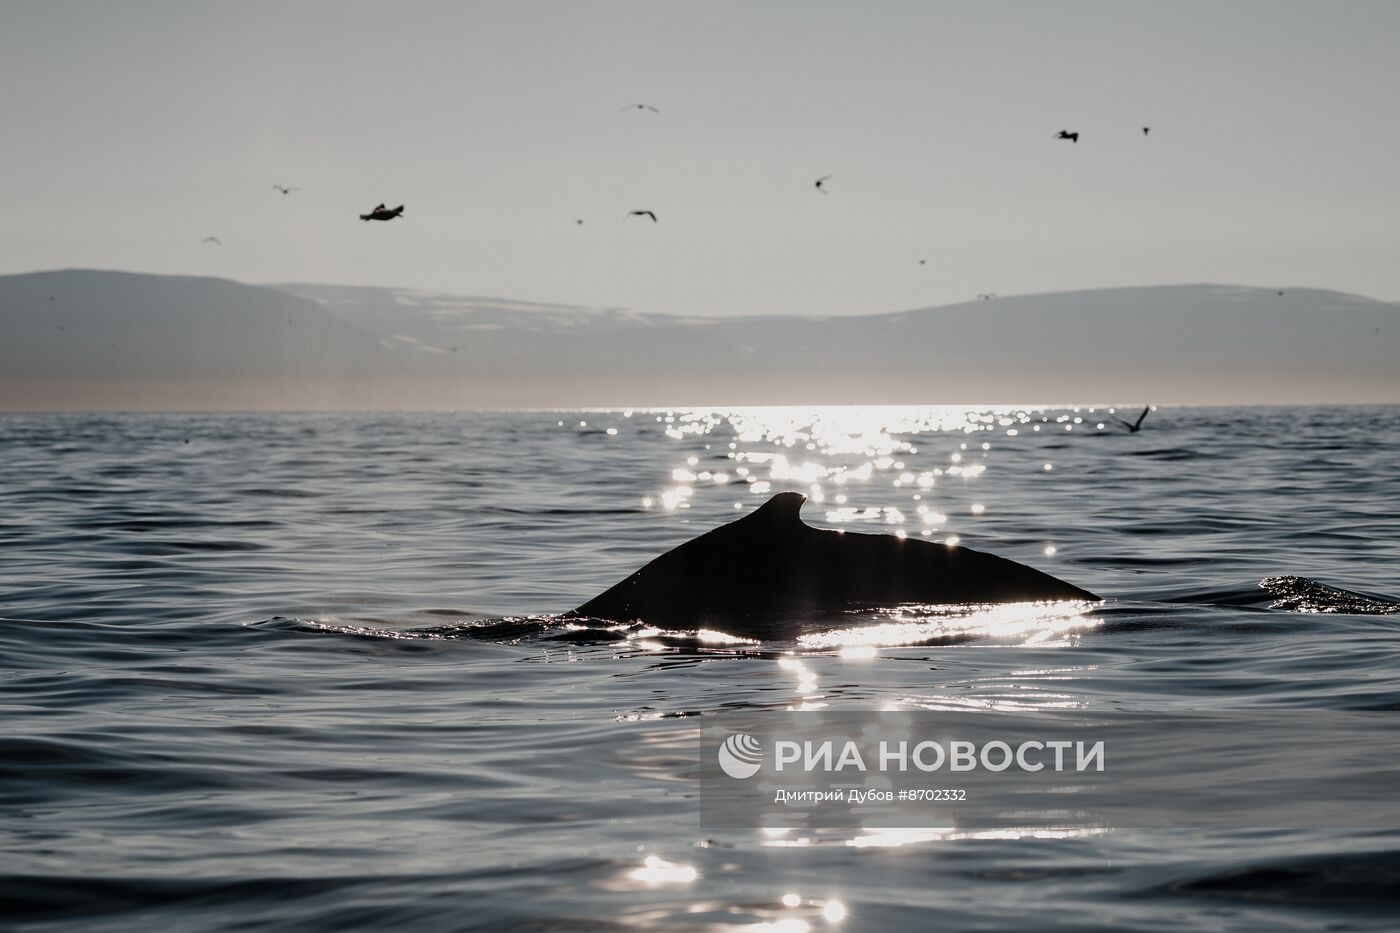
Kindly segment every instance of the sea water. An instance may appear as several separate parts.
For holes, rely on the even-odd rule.
[[[1160,408],[1129,434],[1140,407],[947,407],[391,414],[62,414],[0,415],[0,926],[32,930],[416,929],[1103,930],[1394,929],[1400,916],[1400,829],[1119,830],[1085,835],[853,832],[792,838],[751,830],[702,830],[695,798],[699,724],[723,713],[798,710],[1400,711],[1400,615],[1283,610],[1260,580],[1289,575],[1384,598],[1400,592],[1400,408]],[[668,548],[749,512],[780,490],[802,491],[809,524],[967,545],[1024,562],[1104,596],[1105,602],[1055,620],[886,613],[755,642],[713,642],[624,626],[596,638],[552,616],[585,601]],[[1210,780],[1181,761],[1182,782]],[[1301,597],[1290,608],[1337,610]]]

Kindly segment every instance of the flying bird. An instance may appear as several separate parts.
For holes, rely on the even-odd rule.
[[[1151,409],[1148,405],[1143,410],[1134,423],[1130,424],[1121,418],[1114,419],[1128,429],[1129,433],[1137,433],[1140,429],[1143,421]]]
[[[380,203],[370,213],[358,215],[362,221],[376,220],[381,221],[388,221],[396,218],[402,215],[404,210],[404,204],[392,209],[387,209],[384,203]]]
[[[1142,132],[1145,137],[1149,134],[1151,127],[1149,126],[1142,126]]]
[[[202,243],[205,244],[222,245],[218,237],[210,236],[203,238]]]
[[[654,113],[660,113],[659,109],[653,106],[642,103],[638,103],[638,104],[626,105],[619,109],[623,111],[630,110],[643,110],[650,111]]]
[[[285,196],[286,195],[293,191],[302,190],[296,186],[284,186],[275,184],[271,186]]]
[[[633,210],[628,213],[624,219],[631,216],[648,216],[654,223],[658,222],[656,214],[649,210]]]
[[[1054,139],[1066,139],[1076,144],[1079,137],[1079,131],[1073,131],[1061,130]]]
[[[834,176],[829,175],[821,177],[815,181],[814,186],[817,190],[824,194],[828,193],[824,186],[824,182]]]

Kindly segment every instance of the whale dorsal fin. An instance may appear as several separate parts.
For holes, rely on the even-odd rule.
[[[774,495],[748,518],[753,521],[762,523],[776,529],[797,527],[802,525],[799,512],[806,499],[804,495],[794,492],[783,492]]]

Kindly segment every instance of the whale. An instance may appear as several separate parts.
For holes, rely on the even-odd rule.
[[[817,529],[803,522],[799,513],[807,498],[796,492],[780,492],[748,515],[709,531],[661,555],[564,616],[610,622],[642,622],[662,628],[743,632],[746,620],[767,616],[792,619],[906,604],[971,604],[1055,601],[1099,601],[1095,594],[1028,566],[970,548],[895,536]]]

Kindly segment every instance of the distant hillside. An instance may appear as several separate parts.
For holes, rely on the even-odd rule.
[[[254,286],[216,279],[71,270],[0,277],[0,409],[473,408],[816,403],[920,403],[1141,400],[1167,404],[1353,402],[1400,402],[1400,306],[1330,291],[1203,285],[1111,289],[1001,298],[919,310],[849,317],[692,318],[432,294],[399,289],[308,285]]]
[[[285,290],[321,301],[333,314],[389,341],[433,353],[448,349],[455,364],[538,404],[567,404],[570,397],[589,404],[1018,402],[1148,399],[1171,403],[1400,402],[1400,305],[1324,290],[1195,285],[1108,289],[1010,297],[901,312],[847,317],[688,318],[431,294],[405,290],[286,285]],[[526,381],[563,387],[546,402]]]
[[[174,277],[80,270],[0,277],[0,406],[8,409],[59,408],[190,408],[275,407],[281,400],[291,407],[333,405],[340,384],[358,374],[383,374],[388,363],[378,342],[335,317],[318,304],[280,291],[212,278]]]

